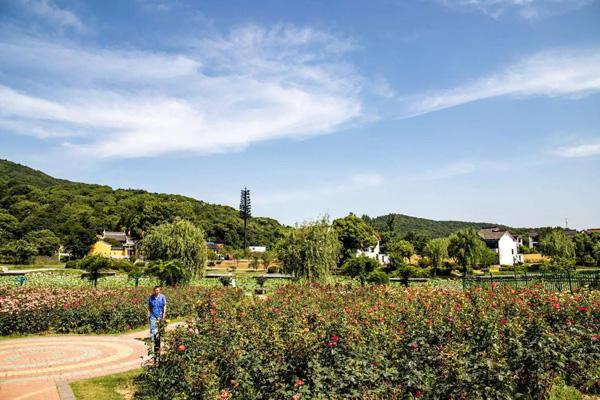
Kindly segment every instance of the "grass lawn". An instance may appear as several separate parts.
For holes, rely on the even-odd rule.
[[[69,383],[77,400],[121,400],[133,398],[133,379],[141,373],[141,369],[137,369],[129,371],[101,377],[76,381]]]

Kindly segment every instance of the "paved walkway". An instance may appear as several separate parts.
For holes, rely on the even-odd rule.
[[[141,367],[147,353],[147,346],[140,340],[148,333],[144,331],[117,336],[85,336],[71,335],[28,338],[0,341],[0,400],[60,400],[58,387],[65,388],[65,382],[121,372]]]

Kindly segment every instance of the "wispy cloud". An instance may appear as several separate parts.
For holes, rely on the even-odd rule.
[[[60,7],[50,0],[15,0],[19,5],[27,10],[28,12],[41,18],[52,24],[58,25],[60,27],[72,28],[78,31],[82,32],[86,30],[84,25],[78,16],[74,12]]]
[[[496,19],[508,15],[515,15],[528,20],[535,20],[553,15],[557,15],[581,8],[593,2],[595,0],[437,0],[441,3],[450,7],[462,7],[476,9],[491,17]]]
[[[600,156],[600,142],[592,142],[594,143],[589,143],[566,147],[560,148],[554,151],[554,154],[562,157],[573,158],[580,158],[596,156]]]
[[[152,156],[172,152],[212,153],[240,149],[254,142],[278,138],[325,134],[361,116],[360,88],[362,79],[344,60],[345,54],[353,48],[352,42],[326,32],[280,24],[270,29],[252,25],[235,29],[227,35],[206,37],[196,41],[186,53],[167,54],[133,49],[93,48],[21,38],[0,43],[0,63],[6,68],[25,70],[36,79],[35,85],[25,84],[18,88],[0,84],[0,115],[6,127],[14,127],[13,132],[43,136],[78,136],[67,144],[73,149],[97,157],[131,157]]]
[[[578,98],[600,91],[600,48],[576,50],[554,50],[539,53],[510,66],[499,72],[472,82],[452,89],[403,99],[404,107],[401,117],[408,117],[427,113],[467,103],[490,98],[509,95],[519,97],[537,96]]]

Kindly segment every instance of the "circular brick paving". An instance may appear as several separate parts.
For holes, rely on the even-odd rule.
[[[145,344],[136,337],[144,334],[120,336],[53,336],[0,341],[0,400],[59,400],[55,382],[87,378],[120,372],[140,367],[147,352]]]

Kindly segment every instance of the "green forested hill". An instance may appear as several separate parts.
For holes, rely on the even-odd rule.
[[[441,237],[446,236],[460,229],[470,227],[477,229],[488,226],[494,226],[498,224],[480,222],[448,221],[439,221],[409,216],[401,214],[390,214],[373,218],[365,218],[379,233],[390,232],[397,236],[403,237],[410,233],[425,233],[432,237]]]
[[[27,184],[39,187],[48,187],[60,184],[68,184],[72,182],[54,178],[40,171],[6,160],[0,159],[0,184],[9,181],[13,184],[17,183],[20,184]]]
[[[204,228],[208,240],[219,242],[238,248],[243,246],[243,223],[236,209],[228,206],[211,204],[184,196],[168,194],[150,193],[142,190],[120,189],[115,190],[108,186],[80,183],[54,178],[34,169],[4,160],[0,160],[0,250],[9,243],[13,253],[29,243],[36,243],[40,254],[51,249],[50,245],[43,247],[38,243],[59,243],[76,256],[84,255],[99,233],[104,229],[130,231],[134,237],[139,238],[154,225],[180,217],[191,221]],[[389,214],[373,218],[363,217],[380,234],[385,243],[386,238],[409,236],[414,242],[424,241],[428,238],[446,236],[462,228],[468,227],[479,228],[493,224],[482,222],[438,221],[399,214]],[[254,216],[249,223],[249,240],[250,244],[273,246],[286,228],[274,219]]]
[[[241,247],[243,240],[243,223],[235,208],[212,204],[179,195],[152,193],[141,190],[115,190],[107,186],[71,182],[53,178],[39,171],[8,161],[0,160],[0,244],[18,240],[41,231],[47,236],[52,232],[69,251],[78,256],[85,254],[99,232],[105,229],[131,231],[132,236],[140,238],[153,225],[181,217],[200,225],[206,232],[208,240],[222,242],[235,247]],[[255,217],[250,220],[248,234],[250,243],[271,246],[280,238],[284,227],[272,218]]]

